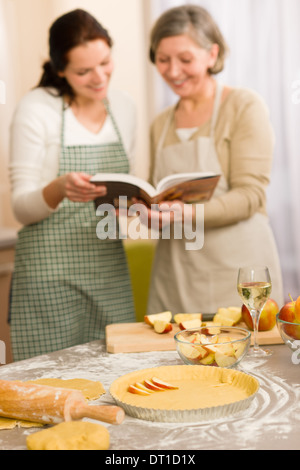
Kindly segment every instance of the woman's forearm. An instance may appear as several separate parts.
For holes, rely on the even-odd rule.
[[[43,196],[46,203],[50,208],[55,209],[57,208],[60,203],[61,203],[65,196],[64,187],[63,182],[65,177],[63,176],[57,178],[48,184],[43,190]]]
[[[80,172],[71,172],[55,179],[46,186],[43,191],[43,196],[47,205],[53,209],[56,209],[59,204],[64,198],[68,198],[70,201],[77,202],[87,202],[92,201],[97,197],[102,196],[106,194],[106,186],[100,186],[90,183],[91,175]]]

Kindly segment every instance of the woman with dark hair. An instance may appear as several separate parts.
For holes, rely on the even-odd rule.
[[[12,188],[12,202],[15,216],[23,226],[19,233],[16,251],[11,303],[11,335],[14,361],[103,338],[107,323],[135,321],[130,281],[122,240],[114,239],[99,240],[96,234],[97,219],[93,200],[106,193],[106,187],[90,184],[91,175],[101,172],[131,172],[133,167],[134,136],[136,124],[135,108],[130,98],[123,91],[107,91],[114,66],[111,53],[112,41],[108,33],[93,16],[82,10],[74,10],[57,19],[51,27],[49,41],[51,59],[44,64],[44,71],[38,86],[23,97],[14,115],[11,131],[10,175]]]
[[[151,130],[151,181],[155,184],[166,175],[188,171],[213,172],[221,176],[212,198],[204,204],[204,246],[196,250],[186,250],[186,239],[159,239],[153,268],[149,304],[149,314],[170,309],[173,313],[184,312],[197,312],[213,314],[221,307],[241,304],[236,287],[238,268],[248,264],[263,264],[269,267],[272,279],[272,296],[280,305],[283,301],[281,271],[277,249],[267,215],[266,202],[266,188],[269,182],[273,155],[273,133],[270,123],[267,109],[261,97],[251,90],[230,87],[217,80],[216,76],[223,68],[228,49],[220,29],[207,10],[197,5],[186,5],[168,10],[158,18],[151,31],[150,48],[150,59],[164,80],[178,98],[177,103],[162,111],[154,121]],[[197,222],[197,206],[193,204],[191,208],[193,222]]]

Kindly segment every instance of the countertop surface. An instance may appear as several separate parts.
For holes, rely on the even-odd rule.
[[[261,449],[276,450],[300,449],[300,348],[294,352],[284,345],[277,345],[268,347],[274,351],[273,355],[265,359],[253,359],[247,356],[240,365],[239,369],[256,377],[260,383],[260,388],[250,407],[236,415],[229,416],[225,418],[198,423],[160,423],[141,420],[126,415],[124,422],[117,426],[102,423],[110,430],[110,450],[232,450],[257,450]],[[107,393],[95,403],[108,404],[115,403],[109,393],[110,384],[120,376],[135,370],[161,366],[183,364],[175,351],[107,354],[104,342],[96,341],[91,343],[22,361],[0,367],[0,379],[9,380],[32,380],[44,377],[52,377],[65,379],[74,378],[83,378],[101,381]],[[12,430],[0,430],[0,450],[26,450],[26,435],[38,430],[16,428]]]
[[[15,246],[17,239],[17,230],[12,228],[2,227],[0,227],[0,250],[3,249],[12,248]]]

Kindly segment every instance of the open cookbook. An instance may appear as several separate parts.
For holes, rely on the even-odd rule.
[[[100,173],[93,176],[90,181],[95,184],[100,185],[105,185],[107,188],[107,194],[102,197],[98,197],[95,201],[96,207],[104,203],[108,203],[118,207],[118,201],[121,196],[126,196],[129,203],[133,198],[144,201],[149,207],[153,204],[157,204],[163,201],[181,200],[185,203],[199,203],[208,201],[211,197],[219,180],[220,176],[213,173],[205,172],[199,173],[181,173],[170,175],[160,180],[156,188],[146,181],[133,175],[118,173]]]

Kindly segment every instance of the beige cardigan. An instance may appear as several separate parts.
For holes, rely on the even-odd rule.
[[[236,89],[231,90],[221,105],[215,131],[215,144],[221,167],[229,187],[228,192],[219,197],[214,198],[205,204],[205,229],[230,225],[249,218],[256,212],[266,214],[266,187],[269,182],[273,155],[274,137],[266,106],[260,97],[254,92],[247,89]],[[151,127],[151,150],[150,181],[152,180],[156,149],[166,120],[169,113],[175,111],[173,106],[163,111],[155,120]],[[176,133],[174,119],[173,119],[165,139],[164,146],[181,143]],[[209,135],[210,129],[210,121],[199,127],[198,131],[192,138]]]

